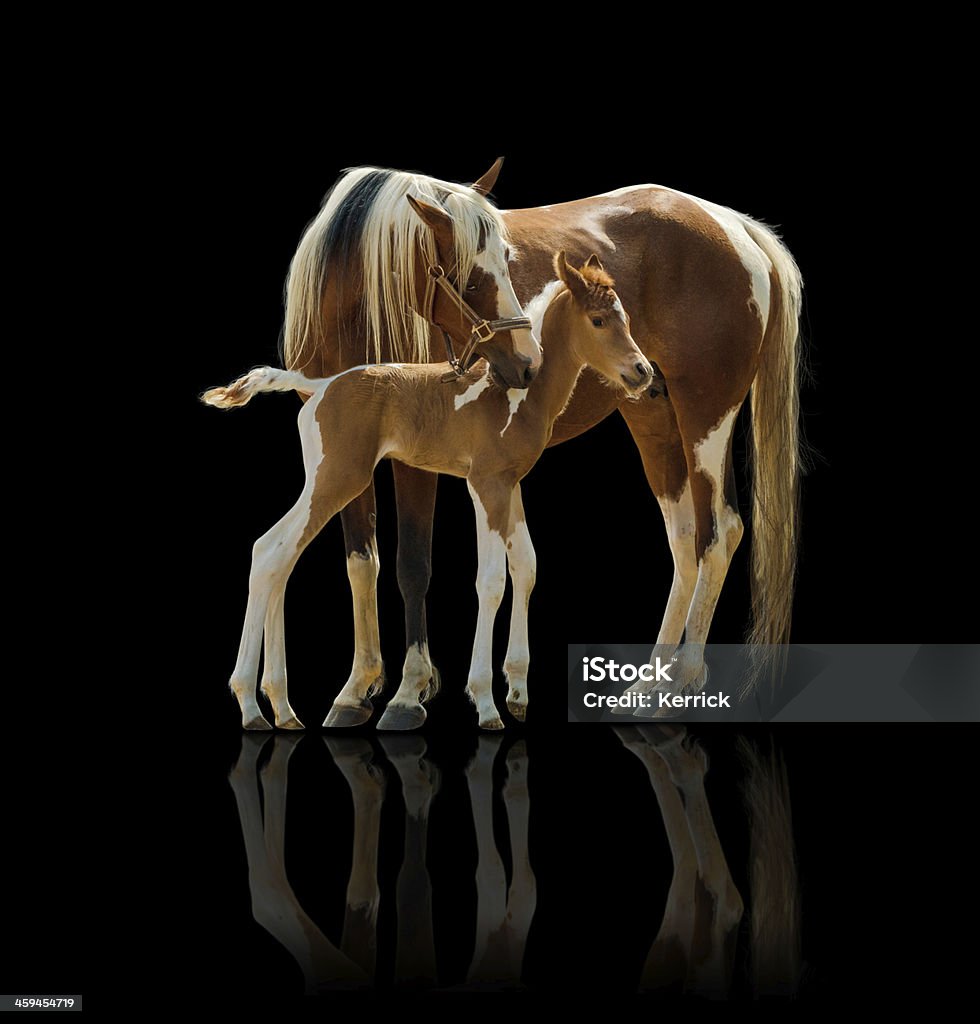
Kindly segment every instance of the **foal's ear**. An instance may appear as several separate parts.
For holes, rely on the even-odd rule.
[[[422,221],[433,230],[438,247],[444,256],[449,254],[452,249],[454,240],[453,223],[452,219],[444,210],[408,194],[407,199],[412,208]]]
[[[585,266],[599,270],[603,270],[604,269],[598,257],[595,253],[592,253],[586,262]]]
[[[576,297],[584,297],[588,290],[588,285],[582,274],[567,261],[565,251],[561,250],[556,255],[554,262],[555,271],[559,278]]]

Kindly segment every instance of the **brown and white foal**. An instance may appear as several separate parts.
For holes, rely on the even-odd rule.
[[[514,589],[510,635],[504,666],[509,685],[507,707],[517,719],[525,718],[529,656],[527,610],[535,575],[535,557],[525,520],[519,481],[531,470],[551,438],[553,425],[569,401],[581,370],[588,364],[612,384],[637,397],[650,387],[655,372],[630,335],[629,319],[605,271],[594,254],[580,270],[568,264],[563,251],[554,259],[558,280],[551,286],[540,332],[545,354],[540,374],[528,390],[502,390],[493,384],[483,361],[463,377],[446,380],[447,364],[382,364],[354,368],[327,379],[310,379],[295,371],[260,367],[226,387],[206,391],[203,401],[222,408],[240,407],[261,391],[294,391],[311,397],[298,416],[307,482],[294,508],[254,545],[245,623],[237,663],[229,685],[239,700],[245,729],[270,728],[255,699],[260,643],[265,634],[265,658],[262,689],[272,704],[279,728],[303,728],[287,700],[283,615],[285,584],[300,554],[326,523],[369,485],[378,461],[388,457],[424,470],[465,477],[475,506],[478,538],[478,621],[467,687],[484,729],[504,728],[492,696],[492,626],[503,595],[508,564]],[[368,720],[373,710],[369,697],[379,685],[380,666],[370,666],[362,678],[352,678],[338,696],[324,725],[351,726]],[[410,729],[420,726],[427,715],[415,694],[407,704],[390,702],[379,728]],[[414,654],[427,666],[429,653],[420,649]]]

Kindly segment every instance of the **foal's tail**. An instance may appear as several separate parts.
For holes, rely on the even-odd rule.
[[[200,397],[202,401],[215,407],[227,409],[245,405],[258,393],[274,391],[294,391],[307,396],[312,394],[315,388],[313,381],[298,372],[264,366],[255,369],[225,387],[211,388]]]
[[[789,642],[798,539],[799,483],[801,468],[801,442],[799,422],[799,383],[800,363],[799,322],[802,294],[802,276],[791,254],[771,229],[743,215],[744,227],[774,265],[777,283],[760,355],[759,367],[751,391],[752,435],[749,447],[752,470],[752,533],[751,574],[753,625],[748,640],[758,646],[756,664],[761,669],[775,670],[781,662],[782,651],[778,646]]]

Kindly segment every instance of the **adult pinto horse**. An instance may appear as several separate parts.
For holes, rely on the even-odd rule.
[[[637,444],[649,484],[662,509],[674,563],[673,581],[652,658],[674,658],[672,693],[697,692],[705,683],[703,650],[718,597],[744,528],[737,507],[731,452],[732,431],[739,410],[749,393],[752,416],[752,642],[770,653],[789,636],[796,557],[799,460],[798,417],[798,328],[802,282],[793,257],[769,228],[735,211],[659,185],[641,185],[554,206],[501,212],[500,231],[516,296],[523,307],[543,309],[556,283],[551,254],[563,249],[578,263],[594,251],[615,280],[638,346],[663,373],[668,395],[629,404],[586,370],[564,414],[556,421],[551,445],[576,437],[618,409]],[[378,728],[421,724],[434,673],[426,643],[425,600],[430,574],[431,535],[437,476],[393,463],[399,522],[398,583],[405,602],[407,651],[401,683]],[[339,282],[308,271],[309,254],[323,245],[323,212],[303,239],[291,268],[286,298],[286,366],[323,377],[364,359],[338,343],[337,323],[347,308],[338,299]],[[371,623],[357,631],[354,668],[325,725],[356,724],[349,713],[380,677],[376,600],[377,561],[373,527],[374,494],[370,489],[344,512],[348,551],[365,554],[349,564],[358,622]],[[504,269],[486,259],[477,288],[503,278]],[[427,339],[417,327],[414,358],[428,358]],[[494,187],[500,160],[478,184],[485,193]],[[508,694],[512,713],[528,697]],[[375,357],[396,358],[382,343]]]

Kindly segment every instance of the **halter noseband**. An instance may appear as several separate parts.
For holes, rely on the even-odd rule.
[[[456,377],[464,375],[476,348],[488,342],[499,332],[531,328],[531,320],[525,316],[498,319],[489,321],[479,316],[465,300],[455,284],[449,280],[441,266],[426,265],[428,272],[422,314],[427,321],[434,326],[439,326],[433,318],[437,287],[441,287],[457,304],[463,317],[471,328],[471,334],[460,357],[456,359],[448,332],[441,328],[446,346],[448,360]]]

